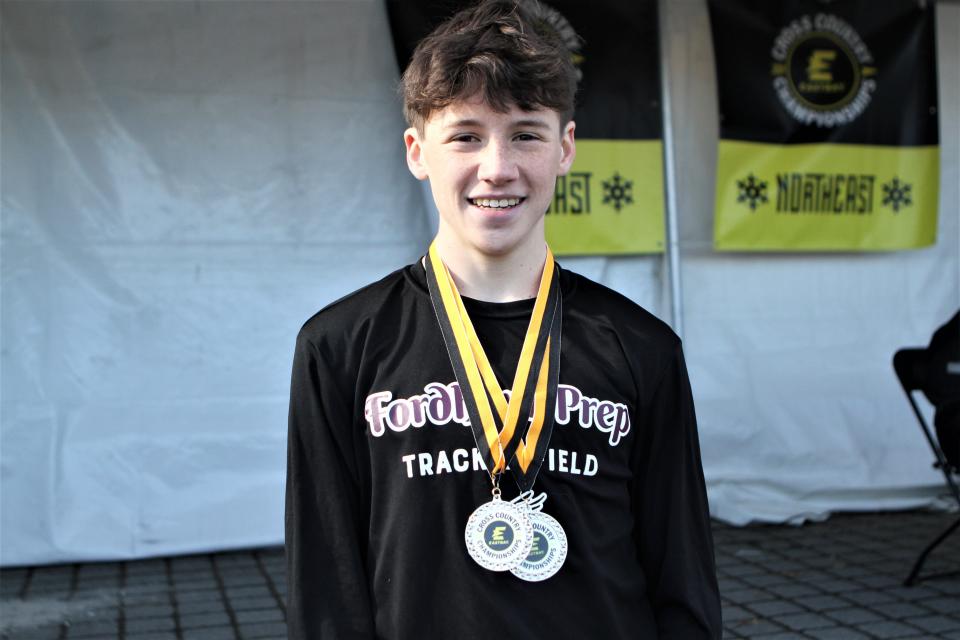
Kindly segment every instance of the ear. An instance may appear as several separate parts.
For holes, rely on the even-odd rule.
[[[575,129],[575,122],[571,120],[565,126],[561,135],[560,141],[562,154],[560,160],[560,165],[558,175],[564,175],[568,173],[573,163],[576,154],[574,133]]]
[[[428,172],[424,160],[420,134],[415,127],[410,127],[404,133],[404,138],[406,149],[406,159],[409,170],[418,180],[424,180],[428,178]]]

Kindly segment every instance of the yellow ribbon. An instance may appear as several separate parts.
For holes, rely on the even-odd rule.
[[[495,464],[492,474],[501,473],[507,465],[504,450],[515,435],[527,383],[535,357],[536,346],[546,311],[547,301],[555,269],[555,262],[551,251],[547,247],[547,254],[533,310],[521,350],[510,396],[508,401],[495,375],[478,337],[456,286],[441,258],[435,242],[430,246],[430,258],[433,264],[441,300],[453,331],[458,351],[463,362],[470,389],[463,392],[470,392],[476,403],[482,424],[483,433]],[[547,339],[534,393],[533,420],[525,438],[521,438],[516,453],[517,460],[522,470],[526,472],[532,460],[547,411],[546,404],[549,373],[550,338]],[[503,427],[499,432],[488,400],[487,391],[492,399]]]

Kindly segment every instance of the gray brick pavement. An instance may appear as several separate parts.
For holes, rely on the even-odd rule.
[[[960,573],[922,582],[913,589],[900,585],[921,547],[956,515],[909,512],[834,516],[827,521],[803,526],[759,526],[736,528],[715,524],[716,555],[724,614],[724,638],[813,639],[941,638],[960,640]],[[134,561],[7,569],[0,571],[0,638],[12,640],[264,640],[285,638],[285,573],[282,549],[269,549]],[[955,536],[929,558],[925,573],[960,572],[960,536]]]

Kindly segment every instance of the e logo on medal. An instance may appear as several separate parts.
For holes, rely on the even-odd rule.
[[[484,534],[484,541],[490,549],[500,550],[508,547],[513,543],[514,535],[512,526],[508,523],[502,520],[496,520],[486,527]]]
[[[535,530],[534,533],[534,539],[530,553],[526,559],[526,563],[536,564],[550,551],[550,544],[542,532]]]

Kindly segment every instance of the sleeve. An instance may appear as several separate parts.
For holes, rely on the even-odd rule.
[[[647,578],[648,592],[655,614],[660,638],[689,640],[702,638],[720,639],[722,635],[721,614],[708,503],[705,488],[692,395],[679,340],[645,408],[644,438],[634,478],[635,537],[640,560]]]
[[[365,558],[367,514],[362,506],[355,451],[352,414],[352,392],[341,388],[341,382],[350,376],[331,370],[317,349],[302,333],[298,336],[293,366],[289,415],[288,450],[285,508],[285,533],[288,587],[287,602],[288,637],[292,640],[347,639],[374,638],[374,624]]]

